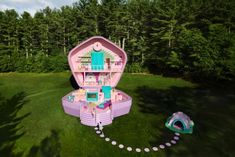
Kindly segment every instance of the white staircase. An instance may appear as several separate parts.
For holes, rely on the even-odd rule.
[[[92,126],[96,126],[95,114],[94,116],[93,114],[89,112],[84,112],[80,107],[80,119],[82,124]]]
[[[112,113],[110,109],[106,111],[102,112],[98,112],[97,114],[97,112],[93,114],[90,112],[86,112],[88,111],[84,110],[82,104],[80,107],[80,119],[82,124],[90,126],[95,126],[100,122],[102,122],[103,127],[104,125],[108,125],[112,123],[113,117],[111,113]]]
[[[111,115],[111,110],[107,110],[106,112],[103,112],[96,114],[96,121],[97,123],[102,122],[102,125],[108,125],[112,123],[113,117]]]

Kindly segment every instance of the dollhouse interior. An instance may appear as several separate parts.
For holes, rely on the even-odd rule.
[[[123,70],[124,58],[123,54],[117,54],[113,52],[107,48],[103,47],[98,41],[91,46],[74,55],[72,59],[74,71],[77,76],[77,81],[78,81],[80,85],[90,87],[115,86],[120,77],[120,74]]]

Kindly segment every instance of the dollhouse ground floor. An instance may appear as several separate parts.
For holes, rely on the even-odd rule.
[[[113,99],[105,101],[103,101],[103,103],[90,102],[83,99],[74,100],[73,98],[72,102],[70,98],[72,96],[74,92],[79,92],[78,89],[77,91],[73,91],[62,98],[62,103],[64,111],[68,114],[76,117],[80,117],[81,123],[85,125],[92,126],[96,126],[99,122],[100,124],[101,121],[102,125],[107,125],[111,124],[114,118],[120,116],[127,114],[130,112],[132,101],[131,97],[129,96],[125,93],[119,90],[115,90],[115,94],[116,92],[119,97],[118,99]]]

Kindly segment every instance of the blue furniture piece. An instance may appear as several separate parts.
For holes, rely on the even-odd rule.
[[[70,95],[67,97],[67,99],[69,102],[73,102],[75,97],[76,96]]]
[[[104,98],[107,99],[111,99],[111,93],[112,87],[110,86],[102,86],[102,91],[104,94]]]
[[[104,68],[104,53],[103,51],[99,51],[99,52],[94,51],[92,52],[91,53],[91,69],[94,70],[103,70]]]
[[[105,105],[104,107],[104,102],[100,104],[99,103],[98,108],[104,109]]]
[[[111,100],[107,100],[109,101],[105,101],[98,105],[97,108],[102,109],[104,109],[111,106]]]

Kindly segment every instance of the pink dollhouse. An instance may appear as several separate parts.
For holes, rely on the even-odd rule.
[[[95,126],[100,122],[104,125],[111,124],[114,118],[120,116],[124,115],[129,113],[131,106],[132,102],[132,98],[125,93],[115,88],[120,79],[125,67],[127,61],[127,57],[125,52],[115,44],[101,36],[96,36],[88,39],[77,46],[71,50],[68,56],[69,65],[73,75],[76,81],[80,88],[77,90],[73,91],[62,98],[62,103],[64,111],[68,114],[76,117],[80,117],[81,123],[85,125],[91,126]]]

